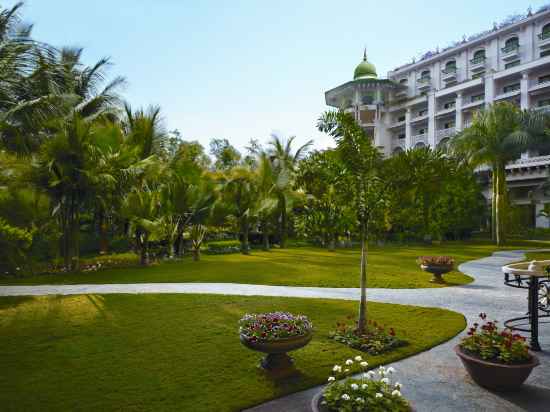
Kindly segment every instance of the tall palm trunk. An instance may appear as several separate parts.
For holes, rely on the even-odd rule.
[[[270,249],[269,234],[267,228],[267,222],[264,221],[262,225],[262,240],[263,250],[265,251],[269,251]]]
[[[505,214],[504,207],[506,192],[505,194],[506,182],[505,169],[502,165],[498,165],[497,174],[497,178],[496,211],[496,242],[498,246],[504,245],[505,239],[504,220]]]
[[[98,222],[100,242],[100,254],[108,254],[108,243],[107,228],[108,228],[106,216],[104,211],[101,206],[98,216]]]
[[[282,248],[286,248],[287,240],[287,220],[286,199],[284,195],[280,197],[281,208],[280,231],[280,247]]]
[[[241,219],[241,231],[242,235],[241,246],[241,250],[242,254],[248,255],[250,253],[249,246],[249,238],[248,240],[249,232],[249,225],[248,216],[244,215]]]
[[[498,172],[495,166],[493,169],[491,176],[491,184],[492,188],[491,201],[491,238],[495,243],[497,240],[497,193],[498,189],[497,182],[497,176]]]
[[[365,223],[363,220],[361,223],[361,252],[360,275],[360,291],[361,291],[359,311],[359,317],[357,326],[358,332],[362,334],[366,332],[367,314],[367,293],[366,289],[367,279],[367,272],[366,274],[367,262],[368,246],[366,240],[366,230]]]

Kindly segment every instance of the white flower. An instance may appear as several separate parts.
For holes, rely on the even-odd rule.
[[[360,403],[364,403],[365,402],[363,398],[359,397],[357,399],[356,397],[356,402]]]
[[[345,394],[344,394],[340,397],[344,400],[346,400],[346,401],[351,399],[349,395]]]
[[[376,393],[375,396],[375,398],[382,398],[383,396],[383,394],[381,393]]]
[[[335,377],[331,376],[328,378],[328,382],[332,382],[335,381]]]
[[[368,367],[368,362],[364,361],[360,363],[361,367],[365,368]]]
[[[372,371],[368,371],[366,374],[369,379],[372,379],[375,375],[376,374]]]
[[[394,385],[397,390],[400,390],[402,388],[402,384],[401,384],[398,382],[396,382],[395,385]]]
[[[356,384],[355,383],[351,384],[351,389],[354,390],[358,390],[359,388],[360,387]]]
[[[356,356],[354,359],[355,361],[360,362],[362,361],[362,357],[360,356]]]
[[[349,359],[347,360],[346,360],[345,364],[348,365],[348,366],[353,364],[353,360]]]
[[[367,383],[366,385],[365,383],[361,385],[361,387],[363,390],[367,389]]]
[[[345,368],[344,373],[349,373],[350,371],[350,369],[346,369]]]
[[[336,365],[333,367],[333,371],[336,372],[341,372],[342,370],[341,366],[337,365]]]
[[[385,384],[389,384],[389,379],[385,377],[386,378],[382,378],[381,381],[381,382]]]
[[[387,369],[387,373],[391,374],[395,372],[395,369],[393,367],[390,367]]]
[[[392,396],[396,396],[399,397],[401,396],[401,392],[400,391],[396,389],[397,390],[392,391]]]

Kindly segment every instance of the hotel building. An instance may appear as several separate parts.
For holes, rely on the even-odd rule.
[[[375,144],[387,157],[409,148],[428,146],[437,147],[448,141],[459,131],[468,127],[475,112],[495,102],[509,101],[524,109],[533,108],[550,112],[550,7],[545,7],[534,13],[514,17],[490,30],[462,40],[447,48],[426,53],[422,57],[389,72],[386,79],[379,79],[374,66],[367,59],[366,53],[355,70],[353,80],[325,92],[326,104],[352,113],[358,122],[374,139]],[[550,202],[550,198],[539,188],[549,177],[550,154],[538,152],[529,152],[507,167],[507,179],[511,197],[515,204],[526,206],[526,224],[539,227],[549,227],[548,219],[539,215],[545,203]],[[490,198],[488,169],[480,168],[480,177],[486,183],[485,197]]]

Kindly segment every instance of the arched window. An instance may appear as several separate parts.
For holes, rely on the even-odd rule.
[[[424,143],[420,142],[418,143],[413,147],[416,148],[422,148],[426,147]]]
[[[505,45],[505,49],[518,47],[519,45],[519,37],[518,39],[517,35],[506,40]]]
[[[538,37],[540,38],[538,39],[544,40],[550,38],[550,23],[548,23],[544,25],[541,32]]]
[[[443,149],[447,146],[450,140],[449,138],[443,138],[439,143],[437,146],[438,148]]]
[[[393,155],[400,155],[398,154],[403,153],[403,149],[400,147],[396,147],[393,151]]]
[[[486,56],[485,51],[484,49],[480,49],[482,50],[477,50],[474,54],[473,58],[474,60],[478,60],[485,59]]]
[[[447,62],[446,61],[445,68],[447,70],[452,69],[456,69],[456,62],[455,60],[451,60]]]
[[[429,79],[430,77],[430,72],[429,70],[425,70],[421,72],[421,79]]]
[[[407,84],[408,80],[407,78],[402,78],[404,79],[400,79],[399,82],[401,84]]]

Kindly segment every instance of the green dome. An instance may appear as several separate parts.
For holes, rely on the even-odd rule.
[[[372,63],[368,62],[366,54],[366,50],[365,49],[363,60],[355,69],[354,74],[354,80],[365,78],[377,78],[376,68]]]

